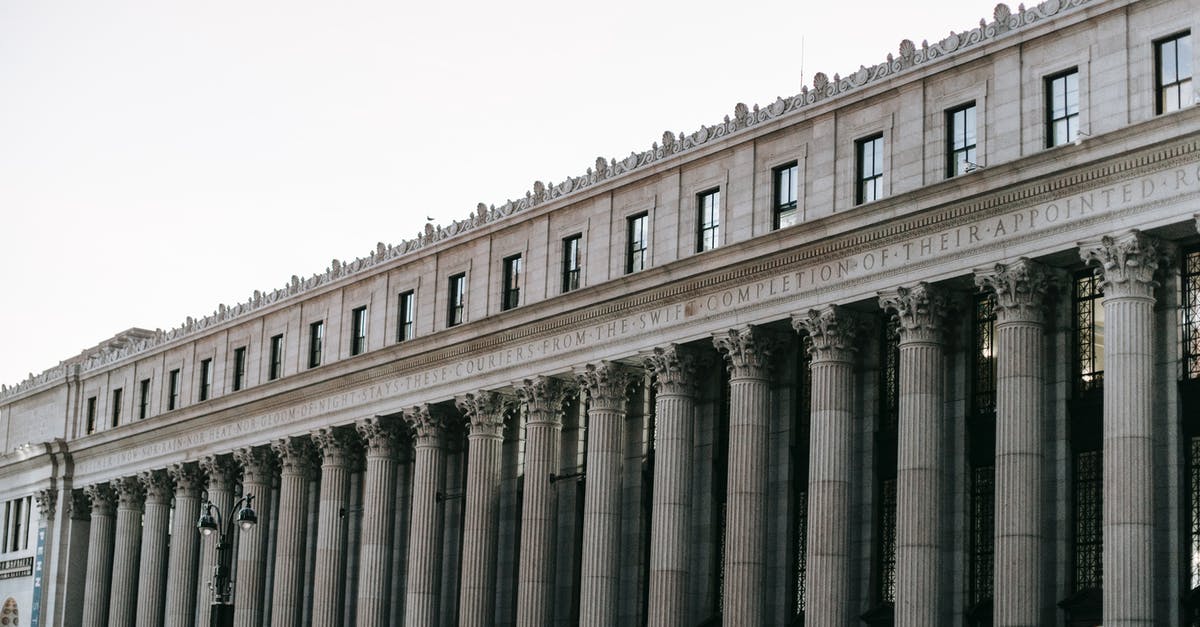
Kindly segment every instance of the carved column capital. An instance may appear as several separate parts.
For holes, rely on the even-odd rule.
[[[145,491],[137,476],[128,476],[115,479],[111,482],[117,494],[118,504],[118,508],[135,509],[142,509],[145,498]]]
[[[515,386],[517,395],[526,411],[527,424],[546,423],[557,424],[561,423],[563,411],[567,402],[576,396],[578,391],[573,384],[547,376],[540,376],[533,379],[527,379]]]
[[[984,292],[989,292],[995,294],[995,309],[998,322],[1023,320],[1028,321],[1041,321],[1044,316],[1044,303],[1046,293],[1052,282],[1050,274],[1042,264],[1026,258],[1021,258],[1010,264],[997,264],[991,269],[979,270],[975,271],[975,284]]]
[[[746,326],[715,334],[713,339],[714,345],[725,358],[732,377],[736,379],[745,378],[768,378],[772,365],[771,360],[780,339],[775,335],[755,326]]]
[[[169,501],[173,494],[173,484],[169,475],[165,470],[150,470],[139,473],[137,477],[145,494],[146,500]]]
[[[200,459],[199,466],[207,477],[209,490],[225,490],[232,491],[238,475],[238,469],[229,456],[210,455]]]
[[[798,332],[807,333],[812,343],[810,351],[816,361],[852,361],[858,348],[857,343],[860,338],[864,322],[857,314],[836,305],[831,305],[816,309],[812,309],[806,314],[795,314],[792,318],[793,328]]]
[[[397,455],[402,444],[407,427],[400,419],[387,416],[372,416],[358,421],[354,425],[366,448],[367,457],[392,457]]]
[[[270,443],[271,450],[278,459],[281,473],[291,475],[311,476],[318,464],[318,455],[311,439],[304,437],[285,437]]]
[[[167,471],[175,485],[175,491],[178,496],[196,496],[204,485],[205,476],[198,463],[174,463],[167,467]]]
[[[233,450],[233,458],[242,469],[243,484],[250,483],[258,483],[271,484],[276,466],[276,458],[268,447],[262,446],[258,447],[244,447]]]
[[[575,376],[578,386],[586,395],[591,408],[619,411],[624,410],[630,389],[638,379],[630,367],[603,360],[599,365],[589,363],[576,371]]]
[[[440,406],[432,404],[423,404],[414,407],[404,413],[405,420],[413,431],[416,445],[421,446],[443,446],[448,431],[452,426],[452,417],[446,409]]]
[[[91,514],[92,502],[86,489],[71,490],[70,497],[64,505],[68,509],[67,513],[72,520],[85,521],[89,520]]]
[[[1166,261],[1167,251],[1163,243],[1138,231],[1132,231],[1116,236],[1106,236],[1096,241],[1080,243],[1080,255],[1085,263],[1097,266],[1095,275],[1102,280],[1100,286],[1106,298],[1119,297],[1130,297],[1153,298],[1153,293],[1158,284],[1153,278],[1160,265]]]
[[[898,329],[901,343],[909,341],[940,342],[944,340],[944,332],[951,306],[949,297],[942,288],[921,281],[911,287],[900,287],[878,293],[881,308],[892,313],[899,324]]]
[[[694,395],[697,385],[697,372],[703,361],[698,352],[693,349],[673,344],[662,347],[657,347],[642,356],[645,368],[651,372],[657,393]]]
[[[470,435],[481,435],[495,437],[502,437],[505,419],[516,409],[517,400],[514,396],[493,391],[481,391],[474,393],[468,393],[456,398],[456,405],[467,418]]]
[[[34,500],[42,518],[48,520],[52,520],[56,512],[56,504],[58,493],[57,488],[46,488],[34,492]]]
[[[326,427],[313,432],[311,436],[313,441],[323,458],[322,463],[332,465],[351,465],[357,456],[357,450],[359,446],[359,442],[353,430],[344,428]]]

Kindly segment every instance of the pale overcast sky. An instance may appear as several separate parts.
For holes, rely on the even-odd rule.
[[[902,38],[936,41],[991,19],[995,0],[925,0],[917,2],[745,2],[616,0],[582,3],[528,0],[479,3],[424,3],[360,0],[325,3],[306,1],[8,0],[0,3],[0,283],[0,383],[14,384],[129,327],[169,328],[288,281],[324,270],[332,260],[366,256],[378,242],[396,243],[417,233],[430,215],[439,223],[467,217],[479,201],[495,204],[523,196],[534,180],[557,181],[584,173],[597,157],[623,157],[659,141],[664,130],[690,132],[732,114],[735,103],[764,104],[797,92],[818,71],[846,74],[894,55]]]

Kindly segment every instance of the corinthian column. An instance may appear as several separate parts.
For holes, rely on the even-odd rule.
[[[768,440],[771,409],[770,388],[770,362],[773,341],[758,327],[743,327],[715,336],[713,343],[726,359],[730,373],[730,404],[726,531],[723,586],[723,619],[728,624],[757,626],[765,624],[766,511]]]
[[[356,427],[366,446],[366,460],[363,484],[363,505],[357,597],[357,626],[362,627],[384,626],[388,624],[392,574],[391,566],[394,537],[393,518],[399,448],[403,445],[400,439],[402,425],[398,419],[387,417],[372,417],[357,422]]]
[[[275,459],[268,447],[247,447],[234,450],[234,459],[242,468],[243,496],[254,496],[253,505],[259,522],[248,529],[239,532],[237,547],[237,565],[234,600],[234,627],[258,627],[262,624],[266,565],[267,533],[270,529],[272,476],[275,469]]]
[[[556,494],[548,477],[558,469],[560,452],[563,405],[574,395],[573,386],[545,376],[526,380],[515,387],[526,414],[526,436],[524,488],[519,564],[517,624],[522,627],[550,625],[553,613],[554,555],[555,526],[557,506]]]
[[[796,330],[807,334],[812,341],[808,492],[805,622],[816,625],[847,626],[857,622],[851,582],[851,542],[850,525],[855,463],[853,430],[854,382],[854,366],[861,323],[852,313],[837,306],[828,306],[792,319]]]
[[[207,500],[213,503],[223,516],[233,516],[237,513],[232,512],[234,488],[237,480],[237,469],[230,456],[207,456],[200,459],[200,467],[208,479]],[[216,584],[215,571],[219,566],[216,561],[216,544],[219,534],[211,534],[200,537],[200,575],[196,625],[202,627],[211,624],[212,604],[219,594],[213,588]],[[193,520],[190,525],[195,529]]]
[[[903,287],[880,293],[880,305],[899,320],[899,407],[898,430],[895,617],[897,627],[943,624],[946,592],[943,585],[943,551],[950,534],[942,525],[946,504],[941,488],[946,469],[947,438],[944,417],[945,387],[944,325],[949,303],[941,289],[926,283],[920,283],[910,288]]]
[[[1050,417],[1046,415],[1044,399],[1045,332],[1044,297],[1049,281],[1041,265],[1024,258],[1008,265],[997,264],[993,269],[976,272],[975,282],[983,289],[995,294],[996,332],[996,402],[994,607],[994,624],[998,627],[1034,626],[1040,624],[1044,570],[1041,566],[1043,453],[1041,427]]]
[[[203,483],[203,474],[195,463],[178,463],[170,466],[167,471],[175,485],[174,494],[175,507],[171,523],[164,618],[166,627],[192,627],[195,618],[197,595],[197,578],[199,539],[196,524],[199,514],[199,493]]]
[[[275,566],[273,581],[271,623],[275,627],[296,627],[299,623],[305,597],[303,579],[306,552],[306,525],[308,518],[308,483],[314,469],[316,455],[310,439],[303,437],[290,437],[273,442],[270,446],[280,462],[280,489],[277,519]]]
[[[143,487],[136,477],[122,477],[113,481],[118,497],[111,586],[112,590],[107,626],[124,627],[134,625],[139,579],[139,557],[141,545],[141,524],[145,495]]]
[[[580,390],[586,393],[588,401],[588,435],[586,455],[587,487],[585,494],[582,545],[580,625],[611,626],[617,623],[619,582],[621,515],[621,485],[627,394],[635,379],[632,372],[626,367],[603,361],[599,366],[589,364],[576,375]]]
[[[681,626],[687,624],[690,547],[692,452],[693,447],[697,365],[696,354],[675,344],[656,349],[644,358],[646,368],[652,372],[655,389],[655,452],[652,500],[648,618],[648,624],[658,626]]]
[[[409,541],[409,569],[407,575],[405,624],[410,627],[430,627],[437,624],[439,608],[439,592],[441,577],[442,530],[438,495],[445,465],[444,435],[448,417],[442,407],[423,405],[407,411],[405,417],[415,433],[415,455],[412,512]]]
[[[1158,593],[1154,567],[1155,537],[1152,415],[1154,355],[1153,350],[1155,273],[1163,255],[1161,243],[1136,231],[1080,245],[1083,260],[1098,266],[1105,318],[1105,372],[1103,388],[1103,508],[1102,519],[1104,591],[1103,614],[1106,627],[1119,627],[1155,624],[1154,603]]]
[[[312,436],[322,455],[315,565],[313,575],[312,626],[317,627],[333,627],[342,624],[341,605],[345,558],[343,546],[345,535],[345,514],[349,493],[350,466],[356,453],[357,443],[352,432],[342,429],[322,428]]]
[[[117,496],[115,490],[108,484],[88,485],[84,491],[91,503],[91,520],[89,532],[88,555],[84,591],[83,616],[83,626],[106,625],[109,611],[114,543],[114,513]]]
[[[140,567],[140,581],[137,594],[137,625],[161,625],[164,619],[166,574],[168,551],[168,540],[172,484],[170,476],[163,470],[142,472],[138,478],[145,493],[144,514],[142,524]]]

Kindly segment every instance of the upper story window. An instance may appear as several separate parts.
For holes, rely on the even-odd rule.
[[[627,218],[627,239],[626,264],[626,273],[641,271],[646,267],[648,248],[648,213],[641,213]]]
[[[123,388],[117,388],[112,391],[111,425],[113,427],[118,426],[122,407]]]
[[[697,195],[698,216],[697,221],[697,252],[701,252],[714,249],[719,245],[720,233],[721,196],[719,189],[713,189]]]
[[[232,384],[232,389],[237,392],[244,387],[246,370],[246,347],[239,347],[234,349],[234,364]]]
[[[414,292],[410,290],[399,294],[398,299],[397,328],[397,343],[414,338]]]
[[[1075,330],[1076,360],[1076,390],[1080,395],[1102,389],[1104,368],[1104,336],[1105,318],[1099,279],[1090,271],[1078,276],[1075,281],[1073,298]]]
[[[463,323],[465,319],[466,277],[465,273],[459,273],[449,277],[448,284],[448,300],[447,327],[452,327]]]
[[[1046,146],[1053,147],[1073,142],[1078,138],[1079,124],[1079,94],[1077,69],[1073,69],[1048,77],[1045,80],[1047,129],[1046,130]]]
[[[142,379],[139,384],[139,393],[138,416],[139,420],[145,419],[148,415],[148,409],[151,383],[151,379]]]
[[[87,398],[86,407],[86,419],[85,432],[88,434],[94,433],[96,429],[97,398],[94,396]]]
[[[1161,114],[1181,109],[1194,104],[1194,93],[1192,87],[1192,49],[1189,31],[1155,42],[1156,84],[1156,113]]]
[[[174,410],[179,406],[180,382],[180,369],[174,369],[170,371],[168,378],[168,410]]]
[[[562,292],[566,293],[580,288],[581,268],[581,248],[582,234],[576,234],[563,239],[562,249],[563,253],[562,270]]]
[[[270,342],[270,357],[268,379],[273,380],[278,379],[282,374],[283,344],[283,334],[279,334],[271,337]]]
[[[501,310],[503,311],[515,308],[519,305],[520,299],[522,267],[522,255],[515,255],[503,259],[503,281],[501,297]]]
[[[883,138],[882,134],[856,141],[856,205],[881,199],[883,192]]]
[[[31,529],[30,521],[33,504],[31,495],[10,500],[5,503],[4,518],[0,523],[4,524],[3,540],[0,544],[0,553],[27,550],[29,549]]]
[[[947,141],[947,177],[954,177],[972,171],[977,168],[976,145],[976,107],[974,102],[948,111],[946,115]]]
[[[206,401],[211,395],[213,378],[212,359],[205,359],[200,362],[200,376],[199,401]]]
[[[773,217],[775,230],[799,223],[798,202],[798,164],[794,162],[789,164],[778,167],[773,170]]]
[[[350,354],[353,356],[361,354],[365,351],[366,347],[367,325],[367,308],[364,306],[353,309],[351,313],[351,339]]]
[[[1182,331],[1183,341],[1183,379],[1200,380],[1200,249],[1194,249],[1184,254],[1181,280],[1183,292],[1181,302],[1183,327]]]
[[[323,356],[323,344],[324,328],[323,321],[317,321],[310,324],[309,367],[314,368],[321,364]]]

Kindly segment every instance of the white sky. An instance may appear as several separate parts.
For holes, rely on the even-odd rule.
[[[5,0],[0,5],[0,380],[13,384],[130,327],[169,328],[290,280],[323,271],[332,260],[366,256],[378,242],[397,243],[418,233],[429,215],[442,224],[468,216],[481,201],[496,205],[523,196],[535,180],[556,181],[583,174],[597,156],[620,157],[649,148],[667,130],[688,133],[731,114],[737,102],[766,104],[801,90],[801,45],[804,84],[818,71],[846,74],[883,60],[904,39],[936,41],[990,19],[996,0],[922,0],[918,2],[642,2],[631,0],[579,3],[531,0],[479,3],[422,3],[377,0],[313,1]]]

